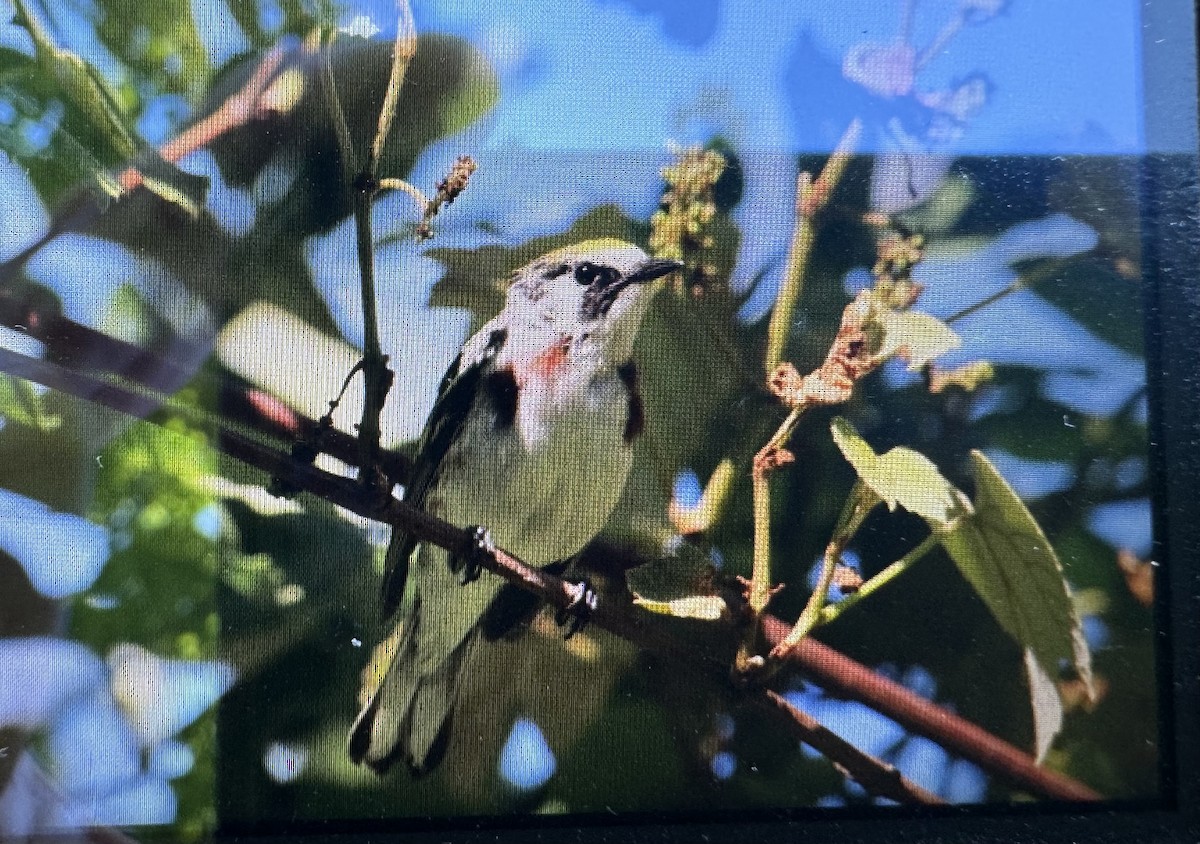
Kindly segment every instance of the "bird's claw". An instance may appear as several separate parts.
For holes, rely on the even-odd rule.
[[[568,586],[572,593],[572,599],[568,605],[557,612],[555,619],[558,625],[565,628],[564,639],[569,639],[584,628],[598,605],[598,595],[590,586],[586,580]]]
[[[484,560],[493,560],[497,548],[489,529],[483,526],[476,526],[471,529],[471,548],[464,554],[451,556],[451,571],[459,576],[459,583],[464,586],[478,580],[482,573],[484,566]]]

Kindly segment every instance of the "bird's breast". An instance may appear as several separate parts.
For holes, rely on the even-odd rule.
[[[572,556],[604,526],[622,491],[633,459],[627,436],[630,392],[615,370],[577,379],[540,373],[531,366],[512,378],[517,387],[516,411],[509,426],[498,428],[499,416],[492,413],[490,423],[477,413],[452,464],[454,468],[442,477],[441,491],[460,523],[484,524],[491,528],[501,546],[538,565]]]

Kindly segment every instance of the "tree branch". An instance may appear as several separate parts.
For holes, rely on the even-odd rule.
[[[1038,767],[1026,753],[807,636],[788,655],[789,662],[832,694],[858,700],[1003,779],[1039,795],[1063,800],[1086,801],[1101,799],[1097,793],[1069,777]],[[421,539],[452,550],[472,546],[473,534],[394,498],[297,460],[236,430],[222,429],[214,444],[220,451],[267,474],[365,517],[403,527]],[[681,640],[663,628],[663,617],[636,608],[629,601],[603,600],[591,620],[598,627],[713,676],[727,676],[734,636],[724,637],[724,645],[702,646]],[[0,370],[132,415],[144,417],[160,406],[162,399],[0,348]],[[760,689],[746,692],[754,702],[777,712],[791,734],[811,744],[844,769],[878,783],[890,783],[898,799],[918,799],[921,792],[897,778],[890,766],[859,754],[851,754],[827,736],[814,732],[811,720],[797,717]],[[499,550],[485,566],[508,582],[534,593],[557,608],[566,608],[576,597],[571,584]],[[785,639],[790,625],[767,614],[762,618],[764,634],[772,647]]]
[[[47,359],[69,370],[82,373],[108,373],[130,383],[162,394],[171,394],[190,382],[212,397],[223,421],[237,424],[260,436],[276,439],[291,446],[298,441],[310,442],[316,449],[354,467],[360,459],[358,440],[346,431],[320,426],[317,421],[291,408],[277,398],[234,378],[199,373],[155,352],[114,337],[65,317],[55,302],[34,303],[11,289],[0,289],[0,324],[44,344]],[[382,452],[378,464],[392,484],[402,482],[408,473],[410,462],[399,452]],[[152,411],[168,401],[164,395],[138,407]],[[116,408],[131,415],[145,416],[128,408]]]
[[[792,733],[828,758],[871,794],[891,799],[903,804],[945,805],[947,801],[904,777],[897,768],[863,752],[822,725],[808,714],[791,705],[784,697],[775,691],[765,690],[753,700],[759,709],[773,712],[788,722]]]
[[[1097,801],[1103,797],[1087,786],[1063,774],[1038,766],[1031,756],[970,722],[940,707],[811,637],[807,637],[788,653],[788,660],[808,678],[831,694],[859,701],[888,716],[910,731],[934,740],[945,749],[971,761],[1002,780],[1044,797],[1070,801]],[[784,640],[791,626],[772,616],[764,616],[764,635],[771,645]]]

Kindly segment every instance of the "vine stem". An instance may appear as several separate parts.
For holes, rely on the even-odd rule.
[[[803,291],[808,262],[815,240],[815,218],[825,206],[844,173],[861,133],[861,122],[856,117],[848,126],[835,149],[816,178],[805,170],[798,175],[794,226],[784,275],[770,319],[764,361],[768,378],[778,369],[790,330],[794,311]],[[756,653],[761,619],[773,593],[770,565],[770,502],[769,473],[794,458],[783,447],[808,404],[801,402],[793,406],[787,417],[764,447],[755,456],[752,467],[753,539],[752,575],[747,588],[747,599],[751,618],[734,663],[734,675],[746,679],[765,668],[765,661]]]
[[[892,582],[935,548],[941,541],[941,533],[933,532],[910,551],[861,585],[857,591],[838,602],[822,607],[817,624],[825,624],[835,621],[856,605]]]
[[[844,508],[833,537],[826,547],[819,579],[797,621],[788,635],[771,650],[767,663],[767,670],[772,673],[779,668],[784,657],[798,645],[823,619],[823,612],[836,569],[841,560],[841,555],[870,512],[879,501],[878,496],[867,490],[860,481]]]
[[[768,343],[765,358],[765,370],[769,374],[780,364],[790,330],[795,307],[802,295],[808,262],[815,240],[815,217],[825,207],[842,176],[861,135],[861,122],[856,117],[848,126],[818,177],[814,180],[810,172],[803,171],[798,175],[795,208],[796,218],[785,267],[784,276],[768,326]]]
[[[799,404],[794,407],[767,443],[754,457],[752,469],[753,549],[751,578],[747,586],[746,596],[751,621],[746,627],[734,663],[734,675],[746,680],[762,672],[765,667],[765,660],[757,654],[761,620],[773,594],[770,560],[771,556],[770,528],[771,524],[769,474],[782,463],[790,460],[791,454],[782,448],[807,405]]]

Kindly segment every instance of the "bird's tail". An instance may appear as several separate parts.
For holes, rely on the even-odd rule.
[[[440,762],[448,746],[461,666],[465,655],[476,637],[472,633],[431,670],[422,668],[416,652],[420,623],[419,607],[415,605],[395,633],[381,645],[367,671],[384,675],[377,684],[366,682],[367,689],[374,688],[350,730],[349,753],[354,763],[367,765],[380,775],[402,759],[412,773],[418,776],[429,772]]]

